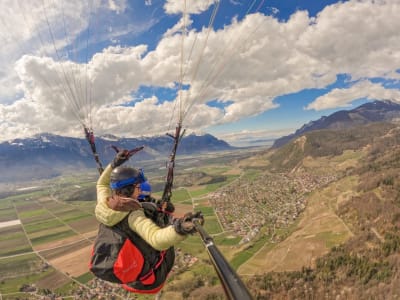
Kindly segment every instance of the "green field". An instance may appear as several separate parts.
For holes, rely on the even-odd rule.
[[[4,257],[33,251],[23,231],[20,226],[12,226],[16,229],[13,231],[9,231],[11,230],[6,231],[5,229],[0,230],[0,257]]]
[[[35,246],[45,243],[49,243],[47,242],[62,240],[62,239],[76,235],[76,233],[65,226],[61,227],[47,230],[44,232],[40,232],[39,234],[31,235],[29,237],[34,247]]]
[[[5,206],[5,207],[0,209],[0,222],[4,222],[14,220],[18,218],[15,209],[11,206]],[[5,203],[9,204],[6,200]],[[0,203],[2,202],[1,200]]]
[[[172,199],[170,200],[174,203],[182,203],[188,201],[190,201],[190,205],[191,203],[191,199],[190,195],[186,189],[175,189],[173,192]],[[158,196],[157,194],[154,195]],[[161,197],[161,194],[160,195]]]
[[[56,228],[64,226],[64,225],[60,220],[53,218],[48,220],[42,221],[37,221],[29,223],[25,225],[24,224],[25,229],[28,234],[32,234],[37,232],[49,230],[47,229],[52,228]]]
[[[30,254],[7,258],[0,258],[0,267],[2,278],[0,285],[0,293],[5,294],[18,292],[22,284],[31,282],[35,282],[42,278],[47,273],[49,268],[46,268],[43,264],[40,258],[34,254]]]

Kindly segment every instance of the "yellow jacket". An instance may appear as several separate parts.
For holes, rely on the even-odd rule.
[[[97,190],[97,204],[95,210],[95,214],[98,221],[108,226],[113,226],[121,221],[130,213],[128,220],[130,228],[141,237],[156,250],[165,250],[185,239],[186,236],[178,234],[172,226],[169,226],[165,228],[161,228],[158,226],[150,219],[145,216],[143,209],[130,212],[115,211],[108,207],[107,203],[108,199],[112,196],[112,192],[110,188],[110,177],[112,169],[110,163],[103,172],[97,182],[96,188]]]

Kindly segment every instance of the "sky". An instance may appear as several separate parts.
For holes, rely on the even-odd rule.
[[[0,5],[0,137],[0,142],[28,137],[45,132],[66,136],[83,137],[83,126],[93,129],[95,136],[111,135],[129,137],[163,135],[174,130],[179,122],[188,132],[209,133],[235,146],[256,145],[292,133],[304,124],[343,109],[351,109],[368,101],[389,100],[400,102],[400,0],[353,0],[345,1],[323,0],[111,0],[1,0]]]

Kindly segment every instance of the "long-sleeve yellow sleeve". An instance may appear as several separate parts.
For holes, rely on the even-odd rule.
[[[98,221],[108,226],[113,226],[118,223],[130,213],[128,212],[124,212],[112,210],[112,209],[108,207],[107,202],[109,197],[111,197],[110,181],[110,177],[112,170],[110,163],[105,169],[99,178],[97,182],[96,188],[97,194],[97,203],[95,209],[95,214]]]
[[[151,220],[146,217],[142,209],[130,213],[128,220],[130,228],[134,231],[155,249],[160,251],[165,250],[175,245],[186,238],[188,236],[178,234],[175,230],[172,225],[164,228],[161,228],[158,226]]]

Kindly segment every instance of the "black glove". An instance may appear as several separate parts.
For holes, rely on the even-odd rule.
[[[200,221],[198,222],[202,225],[204,225],[205,222],[204,217],[201,211],[196,212],[193,216],[193,219],[191,220],[195,220]]]
[[[163,204],[161,200],[159,200],[156,202],[159,209],[162,210],[164,209],[165,212],[170,214],[174,212],[175,211],[175,207],[172,202],[168,201],[163,203],[165,203],[165,208],[163,208]]]
[[[173,202],[168,201],[166,204],[165,211],[168,213],[173,213],[175,210],[175,206],[171,203]]]
[[[119,151],[116,155],[111,163],[111,166],[113,169],[121,165],[128,160],[130,156],[129,151],[130,150],[123,149],[121,150],[119,150]]]
[[[144,210],[145,216],[153,220],[155,220],[156,219],[158,215],[158,211],[157,207],[154,203],[148,202],[141,202],[141,204]]]
[[[196,233],[197,231],[193,222],[195,220],[199,220],[200,224],[203,225],[204,223],[204,218],[201,212],[198,212],[194,214],[190,212],[185,214],[182,218],[178,218],[173,221],[173,225],[175,230],[178,234],[184,235]]]

